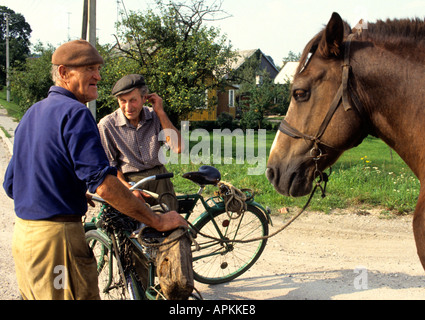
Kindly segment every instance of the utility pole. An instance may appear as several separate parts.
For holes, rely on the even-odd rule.
[[[10,66],[9,47],[9,20],[10,16],[7,12],[5,16],[6,18],[6,88],[7,102],[10,102],[10,83],[9,72]]]
[[[83,9],[82,27],[82,32],[81,39],[83,40],[87,40],[87,32],[88,14],[88,0],[84,0]]]
[[[82,39],[86,40],[96,48],[96,0],[84,0],[83,14],[82,33]],[[87,106],[96,120],[96,101],[87,102]],[[87,37],[87,30],[88,32],[88,40]]]
[[[67,12],[68,16],[68,40],[69,42],[71,38],[70,35],[70,18],[71,12]]]

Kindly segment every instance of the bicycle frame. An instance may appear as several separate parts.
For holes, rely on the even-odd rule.
[[[213,196],[205,199],[202,194],[206,186],[201,186],[197,193],[181,195],[177,196],[179,207],[178,212],[183,215],[186,220],[189,220],[199,200],[202,204],[204,211],[198,215],[191,224],[195,226],[197,222],[209,217],[216,231],[219,238],[229,240],[219,227],[214,217],[225,210],[225,206],[223,201],[220,196]],[[139,286],[132,288],[137,299],[144,297],[150,300],[155,300],[163,297],[155,284],[155,265],[154,260],[149,254],[147,248],[143,247],[138,241],[130,232],[123,231],[124,237],[131,243],[132,249],[137,251],[141,255],[148,261],[147,289],[145,290]],[[99,214],[90,221],[84,224],[85,231],[94,230],[113,248],[109,254],[109,263],[112,264],[112,256],[118,257],[117,262],[121,278],[127,287],[127,280],[122,269],[119,252],[120,248],[115,244],[118,235],[98,227],[96,224],[104,213],[104,205]],[[228,242],[223,241],[221,249],[206,254],[193,257],[193,261],[216,255],[222,255],[233,250],[233,244]],[[265,208],[252,198],[246,201],[246,203],[258,208],[266,218],[267,222],[272,225],[270,214],[270,210]],[[156,179],[152,176],[144,179],[135,184],[130,190],[134,190],[147,181]],[[107,288],[111,285],[113,278],[113,274],[112,265],[109,265],[109,282]],[[206,249],[214,246],[214,243],[204,243],[200,250]],[[92,194],[92,199],[107,205],[104,200]],[[237,229],[239,230],[242,219],[240,219]],[[104,263],[102,261],[97,263]]]
[[[145,297],[150,300],[157,300],[159,295],[161,295],[155,284],[155,267],[153,259],[145,249],[130,232],[122,231],[123,235],[132,245],[132,250],[137,250],[137,253],[145,257],[148,263],[148,270],[146,291],[145,289],[144,292],[140,286],[133,288],[136,299],[142,299]],[[116,242],[117,234],[108,232],[101,228],[96,228],[96,221],[98,221],[103,213],[103,207],[101,212],[89,222],[85,223],[85,228],[86,232],[90,230],[96,230],[96,233],[108,243],[112,249],[108,254],[108,264],[109,275],[108,282],[104,288],[110,288],[113,278],[113,269],[112,264],[114,259],[116,259],[120,272],[120,276],[126,287],[127,285],[127,280],[123,273],[122,267],[120,266],[121,262],[119,258],[113,258],[115,257],[120,257],[118,245],[114,245],[114,239]],[[98,265],[104,264],[104,261],[97,261]],[[163,296],[159,297],[163,299]]]
[[[198,201],[201,201],[205,211],[200,214],[192,223],[192,225],[196,225],[197,222],[205,218],[205,216],[210,216],[215,228],[217,233],[221,239],[226,239],[226,235],[222,233],[214,218],[216,212],[222,212],[225,208],[224,203],[219,196],[213,196],[206,199],[202,196],[202,192],[204,191],[205,187],[201,186],[197,194],[192,194],[176,196],[179,203],[186,202],[181,211],[179,206],[179,213],[185,214],[185,218],[187,221],[190,217]],[[272,221],[270,215],[271,213],[269,209],[265,209],[262,205],[252,199],[245,202],[254,206],[261,210],[267,219],[268,223],[272,226]],[[209,256],[219,255],[232,249],[232,245],[227,242],[223,242],[224,251],[219,251],[204,255],[193,257],[193,261],[199,260]],[[205,249],[209,247],[214,245],[213,243],[202,247],[199,250]],[[212,205],[207,204],[212,201]]]

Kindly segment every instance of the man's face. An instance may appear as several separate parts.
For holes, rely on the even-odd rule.
[[[68,90],[72,92],[76,97],[79,102],[86,103],[92,101],[98,98],[97,84],[101,79],[100,72],[101,64],[96,64],[96,65],[76,67],[69,68],[69,73]]]
[[[140,113],[146,100],[146,96],[142,97],[139,89],[135,89],[128,93],[122,94],[118,96],[118,102],[121,109],[126,118],[130,121],[130,123],[136,126],[140,119]]]

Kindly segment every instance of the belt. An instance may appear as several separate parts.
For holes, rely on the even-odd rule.
[[[82,222],[82,216],[78,215],[57,215],[52,217],[44,219],[43,220],[55,222]]]

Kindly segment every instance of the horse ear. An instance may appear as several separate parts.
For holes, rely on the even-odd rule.
[[[344,31],[344,24],[339,14],[334,12],[326,27],[319,45],[319,51],[323,57],[329,58],[334,57],[338,57],[341,52],[340,48],[343,41]]]

